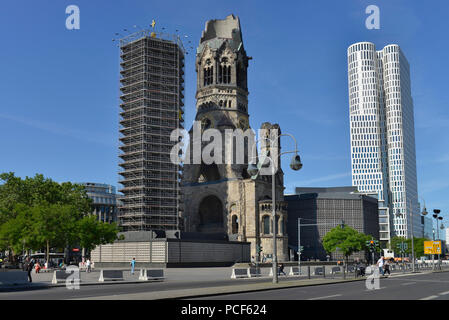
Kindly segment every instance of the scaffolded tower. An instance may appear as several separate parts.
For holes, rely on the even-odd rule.
[[[181,166],[171,163],[170,152],[176,142],[170,141],[170,135],[173,129],[183,128],[184,100],[184,48],[178,36],[159,33],[149,30],[142,30],[120,40],[121,61],[120,66],[121,101],[120,124],[120,166],[123,170],[119,173],[122,177],[120,182],[124,187],[120,190],[124,195],[121,199],[122,204],[119,208],[119,224],[123,231],[173,230],[179,229],[180,193],[179,183]]]

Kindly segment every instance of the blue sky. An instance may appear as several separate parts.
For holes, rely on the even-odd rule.
[[[414,99],[419,196],[425,199],[428,209],[439,208],[449,218],[449,115],[448,106],[449,42],[447,34],[449,5],[447,1],[353,0],[329,1],[316,0],[284,1],[165,1],[131,0],[123,1],[51,0],[27,1],[17,0],[2,3],[0,13],[2,43],[0,53],[0,172],[13,171],[21,177],[41,173],[58,181],[89,181],[118,185],[118,49],[111,40],[116,32],[126,34],[123,29],[133,29],[134,24],[146,28],[154,18],[158,27],[188,36],[186,46],[196,48],[206,21],[210,19],[222,19],[232,12],[240,17],[246,51],[252,58],[249,69],[249,109],[251,126],[256,129],[265,121],[280,123],[283,132],[293,134],[298,140],[304,167],[300,172],[292,172],[288,167],[289,158],[283,160],[287,193],[293,191],[294,186],[341,186],[351,185],[346,48],[356,41],[372,41],[378,49],[393,42],[400,45],[411,65],[412,95]],[[194,101],[196,80],[193,54],[188,54],[186,62],[186,123],[189,128],[195,115]],[[66,15],[65,10],[68,5],[79,5],[81,17],[81,30],[67,30],[65,26]],[[380,30],[365,29],[365,7],[373,4],[380,8]],[[293,148],[289,140],[283,140],[284,149]]]

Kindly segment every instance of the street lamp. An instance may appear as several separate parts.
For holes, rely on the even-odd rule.
[[[433,217],[436,220],[437,224],[437,241],[440,241],[439,232],[438,222],[439,220],[443,220],[443,217],[437,215],[439,215],[441,211],[440,209],[434,209],[433,212],[434,212]],[[440,253],[438,253],[438,265],[440,268]]]
[[[278,283],[277,256],[277,243],[276,239],[277,234],[276,221],[276,204],[275,175],[278,169],[276,168],[274,159],[272,157],[272,153],[267,151],[266,158],[271,162],[272,170],[272,214],[273,236],[273,256],[272,263],[273,279],[273,283]],[[294,139],[295,145],[295,150],[283,152],[279,154],[279,157],[285,154],[291,153],[295,154],[292,159],[290,165],[291,168],[296,171],[300,170],[303,166],[301,162],[300,157],[298,154],[297,142],[293,135],[287,134],[281,134],[276,136],[276,138],[280,138],[282,136],[288,136]],[[249,163],[247,170],[253,180],[257,178],[259,172],[263,164],[262,162],[257,165],[253,163]],[[270,150],[273,146],[277,146],[277,144],[273,144],[274,139],[264,138],[265,141],[270,141]],[[257,143],[261,140],[257,140],[255,144],[257,149]]]

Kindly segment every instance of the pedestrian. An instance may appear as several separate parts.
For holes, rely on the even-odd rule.
[[[286,275],[284,271],[284,265],[281,263],[279,267],[279,271],[278,274],[279,276],[282,272],[285,276]]]
[[[91,272],[91,262],[89,258],[88,258],[86,262],[86,272],[89,273]]]
[[[384,264],[384,276],[387,272],[389,276],[391,274],[390,271],[390,259],[387,259]]]
[[[383,276],[384,274],[383,268],[384,264],[384,258],[382,255],[377,262],[377,265],[379,269],[379,273]]]
[[[28,257],[26,261],[26,270],[28,275],[28,279],[31,284],[32,281],[31,272],[32,272],[34,265],[34,260],[30,259],[30,257]]]
[[[134,270],[136,261],[134,257],[133,258],[131,262],[130,261],[131,269],[131,274],[134,274]]]
[[[37,261],[35,265],[35,273],[39,273],[39,272],[41,268],[40,263],[39,265],[39,261]]]

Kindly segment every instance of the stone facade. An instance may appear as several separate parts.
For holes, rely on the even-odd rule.
[[[267,234],[263,233],[263,219],[271,221],[272,176],[260,175],[253,180],[247,172],[248,162],[256,162],[248,157],[248,140],[255,136],[248,136],[246,143],[242,162],[206,163],[194,164],[193,157],[196,142],[203,147],[208,144],[194,139],[195,126],[190,131],[189,159],[184,166],[182,182],[182,190],[184,197],[184,209],[183,213],[185,232],[221,233],[226,234],[229,239],[251,243],[251,257],[258,258],[256,246],[262,245],[262,255],[273,254],[272,228]],[[211,20],[207,22],[201,38],[196,57],[197,86],[196,103],[197,112],[195,120],[201,124],[201,132],[207,129],[215,129],[222,134],[223,144],[223,160],[226,159],[225,150],[235,150],[233,139],[226,139],[225,129],[250,130],[248,107],[247,71],[249,58],[245,51],[238,17],[231,15],[223,20]],[[280,167],[275,176],[277,208],[279,236],[277,250],[279,260],[288,260],[288,239],[283,225],[287,219],[286,205],[283,201],[283,174]],[[281,132],[277,124],[264,123],[261,127],[276,133],[274,137]],[[280,148],[279,140],[272,140],[278,143],[265,145],[265,150],[271,152],[272,148]]]

